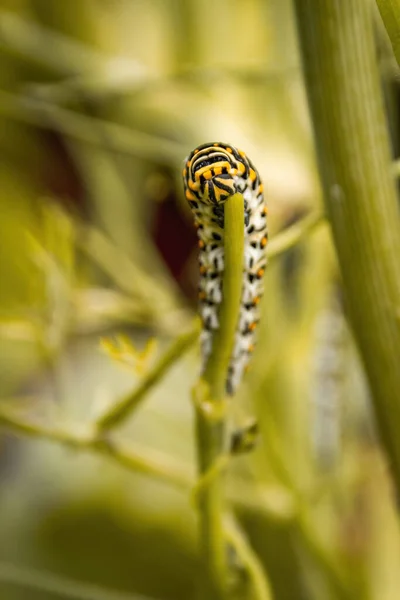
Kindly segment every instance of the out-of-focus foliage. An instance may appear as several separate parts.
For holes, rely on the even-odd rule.
[[[19,586],[1,561],[99,585],[105,598],[119,598],[106,590],[125,590],[131,598],[186,599],[194,597],[198,564],[195,509],[189,498],[196,470],[190,389],[198,374],[199,356],[194,340],[170,349],[177,337],[193,329],[196,304],[196,240],[180,180],[182,161],[194,146],[207,141],[227,141],[246,150],[265,182],[271,237],[321,207],[290,1],[178,0],[2,0],[0,4],[0,187],[0,421],[5,425],[0,436],[0,597],[9,600],[50,600],[60,597],[21,573]],[[233,460],[227,474],[227,495],[270,580],[275,600],[353,598],[398,599],[400,548],[390,484],[373,431],[366,386],[343,307],[340,280],[327,228],[322,223],[295,246],[270,261],[258,345],[250,371],[231,410],[239,423],[256,414],[263,439],[254,453]],[[114,406],[130,398],[152,372],[155,379],[117,430],[109,446],[97,444],[92,424]],[[396,120],[396,95],[391,82],[385,81],[390,112]],[[65,597],[89,597],[75,590],[62,580]],[[126,368],[126,356],[139,358],[140,369]],[[158,341],[154,354],[148,350],[153,337]],[[36,435],[31,441],[14,433]]]

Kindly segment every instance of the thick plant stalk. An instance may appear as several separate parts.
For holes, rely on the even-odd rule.
[[[373,403],[380,437],[387,454],[399,496],[400,492],[400,438],[398,432],[400,417],[400,323],[399,318],[400,296],[400,255],[399,216],[395,183],[391,171],[389,142],[380,87],[373,35],[372,6],[368,0],[295,0],[298,26],[309,102],[315,133],[317,153],[324,193],[327,214],[329,218],[342,274],[349,315],[363,360],[373,397]]]
[[[225,456],[226,429],[225,386],[229,361],[233,346],[239,311],[242,286],[244,243],[244,203],[242,194],[234,194],[224,204],[224,271],[222,284],[223,298],[219,313],[219,329],[216,333],[213,343],[213,348],[202,378],[194,389],[194,400],[196,408],[196,421],[199,473],[200,478],[209,472]],[[220,473],[211,478],[200,494],[199,507],[201,554],[204,567],[201,595],[202,600],[219,600],[224,597],[227,578],[226,553],[226,543],[223,524],[224,503],[222,489],[222,474],[220,469]]]

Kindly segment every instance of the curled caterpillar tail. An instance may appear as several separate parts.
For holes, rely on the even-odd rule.
[[[222,278],[224,270],[224,204],[229,197],[236,193],[242,194],[244,199],[244,235],[243,277],[241,302],[233,349],[226,380],[226,391],[230,396],[235,393],[250,359],[255,343],[255,332],[259,319],[259,306],[263,293],[263,278],[266,266],[266,247],[268,239],[267,222],[267,212],[263,195],[263,186],[257,171],[245,153],[230,145],[218,142],[201,145],[186,158],[183,174],[185,194],[193,213],[199,240],[199,296],[200,314],[203,326],[201,338],[203,370],[211,353],[215,331],[219,329],[219,307],[223,300]]]

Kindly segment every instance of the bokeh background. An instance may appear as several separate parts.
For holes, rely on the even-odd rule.
[[[199,143],[221,140],[243,148],[259,169],[266,191],[271,239],[322,209],[309,120],[290,0],[0,0],[0,408],[0,597],[6,600],[54,600],[59,597],[119,600],[118,589],[132,599],[174,600],[194,598],[199,565],[196,536],[196,512],[189,493],[197,470],[190,390],[198,374],[200,360],[197,342],[187,346],[113,434],[118,454],[83,443],[98,416],[136,388],[178,336],[196,327],[197,251],[192,218],[183,196],[181,173],[184,157]],[[397,599],[400,593],[400,549],[391,486],[374,431],[367,388],[343,308],[340,279],[327,226],[321,221],[294,246],[270,260],[257,351],[233,408],[239,423],[255,415],[260,422],[261,442],[253,453],[233,459],[226,479],[227,495],[267,574],[276,600]],[[377,19],[377,44],[393,145],[397,149],[398,91],[387,41]]]

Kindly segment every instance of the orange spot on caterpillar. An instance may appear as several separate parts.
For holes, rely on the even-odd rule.
[[[264,191],[264,187],[262,183],[260,183],[259,186],[259,192],[262,193]]]
[[[186,198],[189,200],[195,200],[195,197],[192,192],[188,189],[186,189],[185,194]]]
[[[254,181],[256,178],[256,172],[252,169],[250,167],[250,172],[249,177],[250,181]]]
[[[222,168],[220,167],[215,167],[214,170],[215,175],[220,175],[222,172]]]
[[[255,322],[253,322],[249,324],[248,328],[251,332],[255,330],[257,326],[257,323]]]
[[[200,151],[197,149],[196,149],[194,150],[194,154],[196,154]]]
[[[212,177],[212,175],[211,170],[209,170],[204,173],[203,174],[203,175],[206,180],[210,180]]]
[[[218,147],[219,145],[219,143],[217,142],[213,144],[214,147]]]
[[[261,241],[261,246],[264,247],[267,245],[268,240],[266,236],[264,236]]]
[[[207,269],[205,265],[201,265],[199,268],[200,275],[201,273],[202,275],[206,273]]]
[[[253,305],[256,306],[258,305],[260,301],[260,297],[259,296],[255,296],[257,297],[254,297],[253,301]]]
[[[268,211],[266,207],[264,206],[262,210],[262,215],[264,215],[264,216],[268,214]]]
[[[232,149],[229,147],[227,147],[226,150],[228,153],[232,154]]]
[[[246,156],[244,152],[240,150],[238,150],[239,155],[243,158],[247,157]]]
[[[200,239],[198,242],[198,247],[201,249],[205,247],[205,242],[204,244],[203,240]]]
[[[262,268],[260,268],[257,272],[257,277],[260,278],[264,275],[265,270]]]

